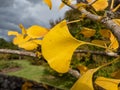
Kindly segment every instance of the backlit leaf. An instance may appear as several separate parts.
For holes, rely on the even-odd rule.
[[[106,38],[110,38],[110,34],[111,34],[110,30],[103,29],[99,31],[99,32],[102,36]]]
[[[37,47],[38,45],[32,41],[29,41],[25,42],[21,44],[17,45],[21,48],[24,48],[26,50],[32,50],[37,49]]]
[[[84,27],[84,28],[79,32],[85,36],[83,37],[87,37],[88,38],[94,36],[94,35],[96,31],[96,30]]]
[[[95,81],[95,83],[106,90],[118,90],[118,85],[120,82],[120,80],[118,79],[111,79],[103,77],[98,77]]]
[[[63,8],[65,5],[62,1],[59,7],[59,10]],[[67,0],[67,3],[70,4],[71,4],[72,0]]]
[[[50,10],[52,8],[52,4],[51,0],[42,0],[49,6]]]
[[[67,72],[69,69],[70,64],[72,55],[75,49],[80,45],[82,45],[86,43],[78,40],[77,40],[73,37],[72,36],[69,32],[66,21],[65,20],[61,22],[51,29],[44,37],[42,41],[42,54],[47,61],[51,68],[52,68],[58,72],[63,73]]]
[[[107,46],[105,45],[109,42],[106,41],[100,40],[92,40],[92,43],[104,46]]]
[[[114,49],[114,50],[118,48],[119,46],[119,44],[117,40],[110,30],[100,30],[100,34],[104,37],[109,38],[111,43],[110,42],[109,49]]]
[[[77,81],[72,87],[71,90],[94,90],[92,81],[93,75],[99,68],[94,68],[96,69],[91,69],[89,70],[80,77]]]
[[[114,22],[120,26],[120,19],[112,19]]]
[[[20,34],[13,39],[13,43],[16,45],[18,45],[25,42],[29,40],[31,38],[28,36],[24,37],[24,36]]]
[[[19,26],[22,31],[22,35],[25,35],[26,34],[26,30],[24,26],[21,24],[19,24]]]
[[[18,32],[14,31],[8,31],[8,35],[13,35],[18,36],[20,34]]]
[[[47,32],[48,34],[48,29],[45,28],[41,26],[35,25],[31,26],[31,27],[27,29],[27,33],[29,37],[30,36],[32,38],[39,38],[43,37]]]
[[[43,44],[42,43],[42,40],[32,40],[33,42],[39,45]]]
[[[117,40],[113,34],[111,33],[110,37],[111,45],[110,43],[109,48],[114,49],[114,50],[118,48],[119,46],[119,44]]]
[[[116,71],[111,74],[112,77],[118,79],[120,79],[120,69]]]
[[[59,9],[61,9],[66,5],[62,2],[59,7]]]
[[[87,0],[88,3],[92,2],[94,0]]]
[[[96,2],[92,4],[92,7],[97,11],[101,11],[107,8],[108,6],[108,0],[97,0]]]
[[[81,65],[77,65],[77,69],[79,69],[80,73],[80,74],[84,74],[88,69],[86,66],[79,64]]]

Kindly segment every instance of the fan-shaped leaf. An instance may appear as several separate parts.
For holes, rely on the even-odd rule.
[[[42,0],[49,6],[50,10],[52,8],[52,4],[51,0]]]
[[[95,82],[95,83],[106,90],[118,90],[118,85],[120,82],[120,80],[118,79],[111,79],[102,77],[98,77]]]
[[[32,40],[33,42],[39,45],[43,44],[42,43],[42,40]]]
[[[66,5],[62,2],[59,7],[59,10],[63,8],[63,7]]]
[[[98,40],[92,40],[92,43],[104,46],[107,46],[105,45],[109,42],[108,41]]]
[[[96,31],[96,30],[84,27],[81,31],[80,33],[84,35],[84,37],[89,37],[87,38],[94,36],[94,35]]]
[[[26,35],[26,31],[25,27],[21,24],[19,24],[19,26],[22,31],[22,35]]]
[[[113,19],[114,22],[120,26],[120,19]]]
[[[112,77],[118,79],[120,79],[120,69],[116,71],[111,74]]]
[[[27,41],[31,39],[30,38],[29,36],[24,37],[24,36],[20,34],[13,39],[13,43],[16,45],[18,45]]]
[[[81,75],[82,74],[83,75],[88,69],[86,66],[79,64],[81,65],[77,65],[77,69],[79,69]]]
[[[109,46],[110,49],[114,49],[114,50],[118,48],[119,46],[119,44],[117,40],[110,30],[100,30],[100,34],[104,37],[109,38],[111,42]]]
[[[103,29],[99,31],[99,32],[102,36],[106,38],[110,38],[110,34],[111,34],[110,30]]]
[[[44,37],[42,43],[42,54],[44,57],[48,62],[51,68],[52,68],[58,72],[63,73],[67,72],[69,69],[71,58],[74,51],[79,45],[82,45],[86,43],[84,42],[76,40],[74,37],[72,37],[68,30],[68,28],[65,20],[61,22],[51,29]]]
[[[20,34],[18,32],[14,31],[8,31],[8,35],[13,35],[18,36]]]
[[[83,90],[81,89],[86,90],[94,90],[92,80],[93,74],[100,68],[94,68],[96,69],[91,69],[89,70],[81,76],[73,86],[71,89],[72,90]]]
[[[62,1],[59,7],[59,10],[63,8],[65,5]],[[67,0],[67,3],[70,4],[71,4],[72,0]]]
[[[97,0],[96,2],[92,4],[92,7],[97,11],[101,11],[107,8],[108,6],[108,0]]]
[[[38,45],[34,42],[32,41],[29,41],[25,42],[21,44],[17,45],[21,48],[24,48],[26,50],[32,50],[36,49]]]
[[[32,26],[31,27],[27,29],[27,33],[29,37],[30,36],[32,38],[40,38],[44,36],[48,31],[49,30],[41,26],[35,25],[34,25]]]
[[[109,48],[114,49],[114,50],[118,48],[119,46],[119,44],[117,40],[111,32],[111,34],[110,38],[111,44],[110,43]]]
[[[88,3],[92,2],[94,0],[87,0]]]

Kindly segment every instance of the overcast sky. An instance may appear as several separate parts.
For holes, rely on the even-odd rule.
[[[63,8],[62,10],[58,10],[58,8],[60,4],[60,0],[52,0],[53,4],[53,7],[51,11],[49,9],[47,6],[47,5],[44,4],[43,0],[0,0],[0,38],[4,38],[4,39],[8,40],[10,39],[10,35],[8,38],[7,34],[8,30],[13,30],[20,31],[19,27],[18,26],[21,22],[26,28],[28,27],[35,24],[40,25],[45,27],[49,27],[49,21],[51,20],[55,20],[61,17],[62,18],[64,17],[64,13],[67,9],[68,11],[68,7]]]

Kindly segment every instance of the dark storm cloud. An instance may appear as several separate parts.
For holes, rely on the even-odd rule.
[[[28,1],[35,4],[39,4],[37,3],[41,4],[43,0],[26,0]]]
[[[14,1],[15,0],[0,0],[0,7],[8,7],[13,5]]]
[[[57,2],[60,0],[53,0],[53,5],[54,3],[53,9],[50,11],[48,7],[41,1],[43,0],[0,0],[0,38],[3,37],[1,38],[9,39],[9,37],[7,35],[8,30],[15,30],[20,32],[20,30],[18,26],[21,22],[26,28],[30,27],[30,26],[35,24],[40,25],[45,27],[49,27],[49,22],[51,19],[55,20],[59,18],[59,17],[63,17],[65,10],[63,9],[60,11],[59,12],[57,8],[59,3]]]

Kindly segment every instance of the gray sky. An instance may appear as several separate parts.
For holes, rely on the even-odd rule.
[[[52,0],[53,4],[53,6],[52,10],[48,10],[50,9],[44,4],[43,0],[0,0],[0,38],[4,38],[4,39],[8,40],[12,37],[8,36],[7,37],[7,32],[10,30],[15,30],[20,32],[20,30],[18,26],[21,22],[26,28],[28,27],[35,24],[40,25],[45,27],[49,27],[49,21],[51,20],[55,20],[61,17],[62,19],[64,15],[64,13],[67,9],[68,11],[68,7],[64,7],[63,9],[59,10],[58,9],[58,8],[60,4],[60,0]]]

